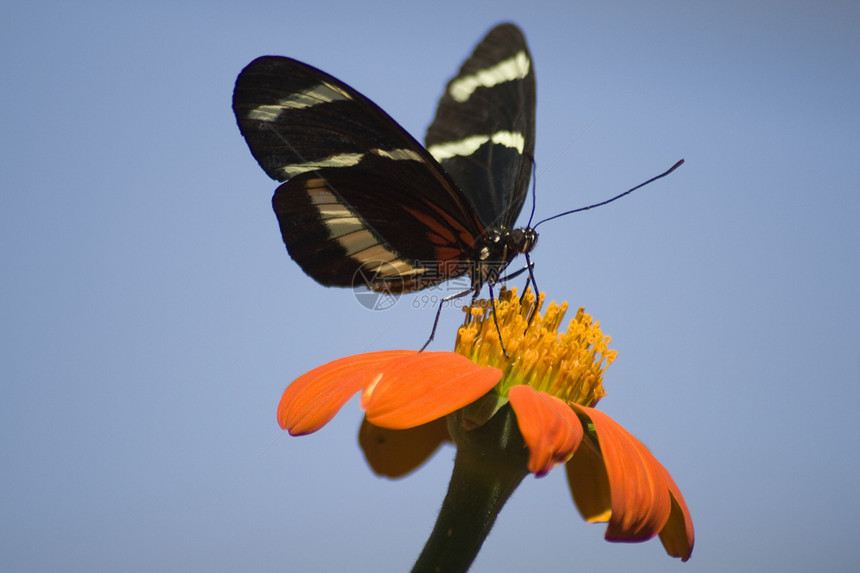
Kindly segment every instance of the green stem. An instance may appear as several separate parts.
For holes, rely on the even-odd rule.
[[[443,505],[432,533],[413,568],[411,573],[454,573],[467,571],[489,533],[501,508],[528,473],[526,465],[527,453],[510,407],[505,407],[485,424],[471,431],[462,430],[461,416],[453,413],[449,419],[449,429],[457,445],[453,473]]]

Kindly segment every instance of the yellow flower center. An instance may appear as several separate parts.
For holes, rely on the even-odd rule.
[[[502,289],[495,303],[496,320],[494,322],[491,301],[481,300],[467,310],[466,324],[459,328],[455,350],[477,364],[497,367],[503,371],[503,377],[493,392],[506,399],[509,389],[515,385],[526,384],[566,401],[592,407],[606,394],[601,383],[604,369],[617,357],[616,351],[608,349],[611,337],[603,335],[598,323],[580,307],[565,333],[557,333],[567,309],[567,302],[559,305],[552,301],[542,316],[540,311],[544,302],[544,293],[540,293],[539,302],[529,288],[520,299],[515,288],[510,290]],[[499,331],[503,340],[507,358],[499,343]]]

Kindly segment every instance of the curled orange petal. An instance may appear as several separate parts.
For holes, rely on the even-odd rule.
[[[647,540],[658,534],[667,523],[672,509],[672,499],[666,477],[668,473],[644,445],[607,415],[598,410],[573,404],[572,407],[585,416],[593,423],[599,443],[600,452],[608,481],[610,496],[611,512],[605,538],[610,541],[624,541],[633,542]],[[578,460],[575,455],[570,464],[595,462],[586,458]],[[578,495],[580,484],[579,480],[572,484],[574,498]],[[583,472],[575,469],[568,472],[569,477],[583,476]]]
[[[278,424],[292,435],[304,435],[315,431],[325,425],[354,394],[372,382],[371,374],[384,363],[408,354],[417,355],[416,351],[404,350],[395,350],[366,353],[345,357],[322,365],[302,375],[287,387],[279,403],[277,414]]]
[[[582,426],[577,416],[567,403],[560,399],[526,385],[516,385],[509,391],[508,398],[515,412],[520,431],[529,450],[528,470],[538,477],[543,476],[558,464],[566,462],[579,446],[583,435]]]
[[[576,506],[583,518],[589,523],[604,522],[608,521],[612,511],[610,486],[604,462],[599,450],[590,438],[586,438],[566,465],[567,480]]]
[[[446,441],[450,440],[445,417],[425,424],[404,430],[393,430],[373,425],[365,419],[361,425],[358,438],[366,459],[371,468],[377,475],[390,478],[399,478],[415,470],[426,461]]]
[[[694,544],[694,530],[690,513],[678,487],[667,470],[663,469],[665,478],[668,484],[670,493],[672,497],[672,508],[670,516],[666,524],[660,532],[660,538],[666,552],[673,557],[680,557],[684,562],[688,560],[692,552]]]
[[[392,429],[403,429],[415,427],[446,415],[476,400],[493,388],[503,374],[498,368],[479,366],[463,356],[452,352],[414,352],[409,355],[400,356],[389,363],[362,395],[362,406],[366,411],[367,420],[377,426]]]

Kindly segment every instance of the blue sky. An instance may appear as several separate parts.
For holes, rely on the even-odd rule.
[[[853,570],[860,556],[856,541],[860,366],[860,305],[857,286],[860,245],[860,74],[860,9],[855,2],[442,2],[417,8],[398,3],[321,2],[19,3],[3,7],[0,22],[2,208],[0,227],[0,568],[4,571],[257,571],[408,571],[431,528],[450,475],[453,449],[442,450],[419,472],[401,481],[378,480],[365,465],[355,437],[361,414],[354,400],[317,435],[293,439],[280,431],[273,416],[281,392],[294,377],[331,359],[368,350],[420,347],[434,315],[417,296],[403,296],[391,310],[370,313],[346,290],[323,288],[305,276],[285,252],[269,202],[276,185],[259,169],[238,132],[230,106],[234,79],[259,54],[288,55],[321,68],[361,90],[421,140],[444,85],[483,34],[498,21],[515,21],[527,35],[537,74],[537,214],[543,217],[604,199],[661,172],[682,157],[688,162],[672,176],[611,206],[545,224],[534,256],[540,288],[595,315],[618,351],[600,407],[645,442],[673,475],[693,512],[698,544],[688,564],[669,559],[658,541],[632,545],[606,544],[602,526],[584,524],[572,505],[562,471],[524,482],[502,514],[472,570],[619,570],[687,572]],[[450,349],[460,313],[445,312],[434,349]]]

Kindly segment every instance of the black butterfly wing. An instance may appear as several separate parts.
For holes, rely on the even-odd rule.
[[[439,103],[436,116],[425,137],[427,147],[472,203],[486,228],[513,227],[528,191],[535,143],[535,123],[536,89],[532,60],[523,33],[514,24],[502,24],[492,29],[480,43],[454,79],[449,82]]]
[[[471,228],[442,208],[436,200],[414,192],[433,188],[440,184],[421,163],[410,161],[394,169],[381,160],[367,159],[366,170],[327,169],[298,176],[279,186],[273,198],[273,207],[279,220],[282,236],[290,254],[309,276],[327,286],[359,286],[364,284],[373,289],[398,293],[415,291],[466,273],[470,268],[469,258],[482,231]],[[374,163],[382,163],[378,168],[369,167]]]
[[[384,111],[351,87],[320,70],[286,57],[264,56],[252,62],[238,75],[232,104],[241,131],[254,157],[269,176],[283,182],[272,199],[287,251],[308,275],[326,286],[354,286],[356,279],[365,280],[372,289],[406,292],[423,288],[466,272],[478,238],[485,232],[469,201],[431,155]]]

